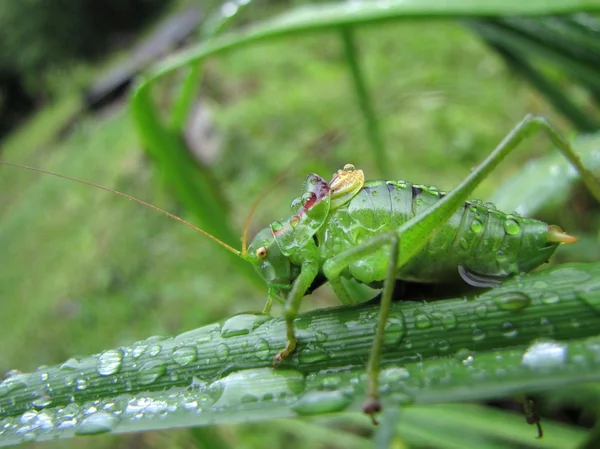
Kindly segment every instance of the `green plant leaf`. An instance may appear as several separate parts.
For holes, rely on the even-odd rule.
[[[543,209],[556,209],[565,203],[569,197],[573,186],[580,178],[579,174],[563,156],[556,151],[547,156],[530,161],[517,173],[503,184],[496,192],[491,200],[501,210],[515,211],[523,216],[534,216]],[[600,173],[600,132],[592,135],[579,137],[573,143],[573,147],[579,154],[584,165],[595,173]]]
[[[13,375],[0,384],[0,444],[5,445],[27,440],[42,440],[108,432],[124,432],[314,415],[360,409],[366,378],[364,364],[370,349],[378,313],[378,305],[366,304],[314,311],[297,319],[299,347],[278,369],[271,366],[274,354],[285,344],[284,321],[259,314],[245,314],[171,338],[156,337],[88,357],[71,359],[59,366],[39,368],[35,373]],[[405,301],[394,304],[387,330],[381,381],[384,407],[489,399],[527,392],[550,390],[584,382],[600,380],[600,263],[565,265],[509,280],[497,288],[475,297],[449,299],[435,302]]]

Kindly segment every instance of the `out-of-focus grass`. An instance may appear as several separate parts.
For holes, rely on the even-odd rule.
[[[31,370],[41,363],[57,363],[77,353],[90,353],[156,334],[175,334],[238,312],[260,309],[267,291],[256,291],[253,303],[237,304],[235,297],[248,297],[249,283],[236,275],[211,242],[181,225],[119,197],[61,180],[4,167],[0,168],[0,294],[3,300],[0,318],[0,370]],[[213,168],[231,204],[232,218],[240,229],[249,206],[263,186],[300,154],[289,177],[266,198],[254,218],[251,235],[260,227],[289,213],[288,204],[299,193],[306,172],[316,170],[325,177],[348,161],[362,167],[370,179],[378,178],[372,156],[364,152],[368,147],[352,93],[339,38],[333,35],[321,34],[248,47],[209,61],[204,92],[213,108],[217,129],[224,136],[225,146]],[[384,25],[357,30],[357,37],[396,177],[450,189],[529,111],[552,116],[540,97],[508,74],[501,63],[471,33],[457,25],[439,21]],[[55,113],[49,113],[47,124],[19,129],[22,138],[6,146],[2,159],[34,165],[108,186],[177,212],[140,148],[127,111],[119,106],[97,117],[82,119],[65,139],[58,143],[50,143]],[[484,197],[507,175],[535,153],[540,154],[550,145],[540,138],[510,160],[483,187],[479,196]],[[135,436],[147,447],[182,447],[188,443],[184,432]],[[226,438],[238,446],[256,447],[257,425],[239,426]],[[104,448],[123,438],[107,437],[85,443]],[[305,307],[327,304],[327,289],[314,301],[305,300]],[[336,142],[314,151],[314,144],[328,136],[337,136]],[[276,426],[264,425],[260,441],[264,443],[266,432],[274,432],[273,438],[282,438]]]

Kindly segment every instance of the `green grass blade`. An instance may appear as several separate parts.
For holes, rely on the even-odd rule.
[[[131,101],[131,110],[138,132],[145,147],[150,154],[177,197],[196,218],[200,227],[214,236],[233,247],[239,247],[241,234],[233,230],[229,223],[227,212],[216,182],[211,176],[209,172],[200,168],[183,141],[177,130],[172,130],[166,127],[157,113],[151,99],[151,91],[146,84],[137,90]],[[262,284],[251,266],[246,261],[229,252],[237,272],[243,273],[257,284]]]
[[[553,105],[557,110],[567,117],[579,132],[587,133],[597,131],[600,127],[600,122],[595,119],[588,111],[581,108],[567,96],[559,86],[551,82],[546,76],[527,61],[527,58],[522,56],[510,49],[504,47],[497,43],[487,42],[491,47],[496,50],[510,68],[516,73],[521,76],[542,93]],[[476,24],[472,27],[477,30],[479,25]]]
[[[354,31],[349,27],[342,27],[340,31],[341,38],[343,45],[345,58],[351,75],[352,83],[358,105],[364,118],[366,133],[369,141],[381,176],[387,179],[391,177],[390,166],[386,153],[383,140],[374,108],[369,89],[361,69]]]
[[[379,307],[364,305],[316,311],[301,316],[297,322],[299,349],[276,370],[271,367],[273,355],[285,344],[284,321],[263,315],[242,315],[171,338],[154,338],[89,357],[72,359],[56,367],[41,367],[36,373],[15,375],[0,384],[0,445],[14,444],[24,439],[39,440],[105,432],[122,432],[312,415],[358,409],[364,395],[365,372],[363,366],[370,348]],[[600,324],[600,263],[566,265],[510,280],[496,289],[468,299],[459,298],[429,303],[407,301],[394,304],[387,332],[381,380],[384,406],[480,400],[522,393],[558,389],[581,382],[600,381],[600,364],[598,331]]]
[[[595,0],[534,0],[526,2],[514,0],[509,1],[497,0],[484,2],[473,0],[459,0],[451,2],[440,0],[387,1],[384,8],[377,2],[342,3],[322,4],[306,6],[294,9],[273,19],[264,21],[252,27],[247,31],[224,34],[220,37],[207,42],[200,43],[171,57],[154,67],[145,82],[148,82],[193,62],[198,61],[208,56],[260,41],[301,33],[312,33],[316,31],[335,30],[342,26],[349,26],[375,24],[380,22],[400,19],[451,18],[494,16],[564,14],[583,11],[600,11],[600,4]]]

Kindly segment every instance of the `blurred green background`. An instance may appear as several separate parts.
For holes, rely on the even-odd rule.
[[[153,211],[102,191],[48,176],[4,166],[0,168],[0,296],[0,371],[30,371],[43,364],[56,364],[76,354],[89,354],[154,335],[172,335],[245,311],[261,311],[267,291],[236,268],[225,253],[201,235]],[[288,215],[290,201],[298,195],[305,175],[314,171],[326,177],[348,162],[363,168],[368,179],[381,178],[354,95],[341,41],[335,33],[320,32],[260,43],[213,57],[204,66],[199,98],[203,117],[191,125],[203,160],[215,182],[232,227],[241,233],[246,215],[263,188],[288,167],[284,181],[263,198],[250,226],[250,236],[272,221]],[[570,137],[574,137],[574,126],[552,107],[541,93],[509,69],[501,57],[463,22],[436,19],[387,23],[356,29],[355,36],[393,176],[450,190],[529,112],[545,115]],[[0,159],[50,170],[122,191],[194,221],[175,198],[145,152],[136,133],[125,96],[95,111],[85,111],[82,92],[108,71],[127,60],[134,41],[149,35],[168,16],[193,6],[203,6],[202,18],[222,7],[216,2],[138,2],[149,9],[142,18],[96,32],[111,35],[83,50],[60,45],[80,34],[80,28],[67,32],[68,26],[95,12],[77,9],[61,16],[65,24],[48,19],[54,11],[46,2],[30,2],[32,12],[47,7],[38,21],[10,8],[8,2],[0,3],[0,36],[14,36],[16,50],[0,55],[0,68],[10,67],[18,74],[33,108],[11,120],[0,142]],[[220,447],[347,447],[304,432],[302,425],[287,422],[244,425],[216,429],[184,430],[86,439],[88,447]],[[536,137],[506,163],[479,190],[477,196],[486,199],[530,158],[548,153],[548,141]],[[584,206],[570,210],[561,224],[577,234],[576,223],[598,248],[597,215]],[[592,95],[558,71],[548,70],[549,77],[568,96],[595,115]],[[248,6],[237,20],[240,26],[290,8],[294,3],[262,2]],[[168,105],[182,77],[170,76],[155,90],[157,105]],[[303,310],[338,304],[327,286],[305,301]],[[561,259],[598,260],[593,248],[559,255]],[[45,447],[79,447],[81,440],[49,444]],[[24,52],[23,39],[40,46]],[[585,195],[577,191],[580,206]],[[19,42],[16,29],[24,33]],[[29,22],[31,31],[20,26]]]

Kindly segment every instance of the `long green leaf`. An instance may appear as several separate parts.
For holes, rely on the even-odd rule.
[[[377,305],[364,305],[313,311],[297,319],[299,346],[294,354],[277,369],[271,367],[273,357],[285,342],[284,321],[264,315],[242,315],[171,338],[156,337],[92,356],[70,360],[56,367],[42,367],[34,373],[14,375],[0,384],[0,444],[5,445],[25,440],[41,440],[107,432],[122,432],[311,415],[360,409],[366,377],[364,369],[378,315]],[[600,380],[600,263],[567,265],[512,279],[495,289],[474,297],[453,299],[429,303],[408,300],[394,305],[389,323],[381,379],[384,407],[486,399],[524,392],[550,390],[581,382]]]

